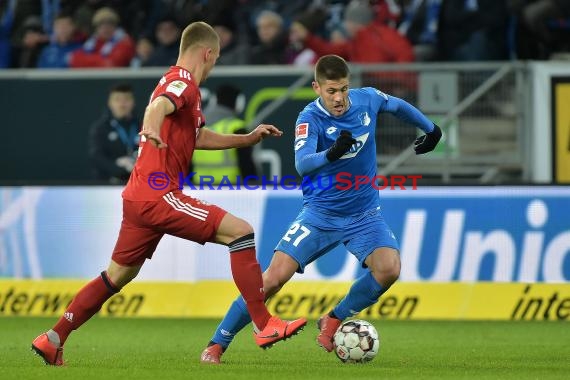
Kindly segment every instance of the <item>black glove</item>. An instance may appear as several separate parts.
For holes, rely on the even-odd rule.
[[[416,154],[424,154],[433,150],[436,146],[440,140],[442,136],[442,132],[440,128],[434,123],[434,128],[432,132],[427,133],[417,138],[414,143],[414,149]]]
[[[337,160],[350,150],[351,146],[357,142],[352,136],[351,132],[346,130],[341,130],[340,134],[333,145],[327,150],[326,156],[330,163]]]

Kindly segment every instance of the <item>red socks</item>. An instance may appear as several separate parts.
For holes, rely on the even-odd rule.
[[[247,308],[254,324],[259,330],[263,330],[271,316],[266,307],[265,303],[265,294],[263,288],[263,283],[261,269],[256,257],[254,234],[249,234],[229,244],[231,267],[232,274],[234,281],[246,303]]]
[[[94,279],[82,288],[76,295],[66,310],[53,329],[59,335],[60,341],[62,347],[71,332],[79,327],[99,311],[105,302],[118,291],[108,278],[106,272],[102,272],[100,276]]]

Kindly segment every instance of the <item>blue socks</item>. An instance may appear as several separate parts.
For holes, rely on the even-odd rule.
[[[356,280],[351,287],[348,293],[333,310],[333,314],[339,319],[343,320],[354,315],[377,302],[378,298],[387,290],[377,283],[370,271],[368,271]],[[236,334],[249,324],[251,320],[244,300],[240,295],[232,304],[224,318],[217,328],[211,342],[219,344],[225,349],[231,344]]]
[[[219,344],[225,349],[229,346],[236,334],[251,322],[251,318],[247,310],[245,302],[241,295],[232,304],[229,309],[224,318],[218,326],[214,335],[212,338],[211,342]]]
[[[339,319],[343,320],[356,314],[377,302],[378,298],[386,291],[374,278],[371,272],[368,271],[356,280],[351,287],[348,293],[333,310],[334,315]]]

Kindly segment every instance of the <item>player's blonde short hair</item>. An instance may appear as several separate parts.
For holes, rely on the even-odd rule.
[[[182,33],[180,47],[180,54],[184,53],[187,50],[196,46],[206,46],[214,49],[219,46],[219,37],[215,30],[211,26],[204,22],[198,21],[200,22],[193,22],[186,27]]]

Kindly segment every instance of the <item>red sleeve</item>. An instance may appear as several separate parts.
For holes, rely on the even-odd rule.
[[[98,53],[100,52],[89,53],[82,50],[78,50],[71,54],[70,67],[78,68],[95,67],[124,67],[129,65],[131,60],[135,54],[135,45],[133,40],[128,36],[127,36],[117,43],[109,55],[104,57]]]
[[[350,59],[350,43],[338,43],[334,44],[326,41],[323,39],[309,33],[305,41],[305,47],[309,48],[315,52],[317,56],[320,56],[330,54],[335,54],[340,56],[348,60]]]
[[[175,106],[177,111],[187,104],[193,104],[196,100],[197,96],[196,95],[197,90],[193,84],[184,78],[178,77],[174,77],[169,79],[155,91],[155,97],[164,96],[168,98]]]

